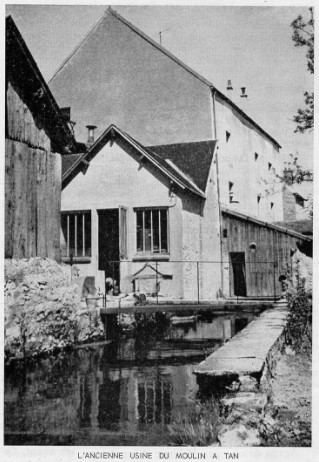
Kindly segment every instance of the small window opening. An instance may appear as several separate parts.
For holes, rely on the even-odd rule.
[[[236,195],[234,189],[234,184],[235,183],[229,182],[229,202],[232,203],[239,203],[238,197]]]
[[[257,161],[259,156],[258,153],[255,152],[254,157],[255,157],[255,161]]]
[[[272,210],[274,206],[274,202],[271,202],[270,205],[270,206]]]
[[[227,229],[223,229],[223,237],[226,238],[227,238]]]
[[[228,142],[230,138],[231,135],[230,132],[226,131],[226,142]]]
[[[303,209],[304,207],[304,200],[301,196],[297,195],[295,195],[296,204],[302,207]]]
[[[229,201],[230,203],[233,202],[234,195],[233,190],[233,186],[235,185],[231,182],[229,182]]]
[[[257,202],[259,205],[261,198],[261,194],[258,194],[257,197]]]
[[[272,163],[268,163],[268,170],[270,171],[272,167]]]

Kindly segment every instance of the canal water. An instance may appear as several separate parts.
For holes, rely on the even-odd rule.
[[[5,372],[5,392],[4,415],[5,444],[16,445],[42,445],[165,446],[171,443],[170,429],[185,411],[193,406],[199,398],[199,390],[193,370],[194,366],[219,347],[249,323],[257,315],[248,312],[239,314],[232,313],[219,315],[205,314],[199,315],[195,321],[185,319],[171,321],[163,315],[152,324],[141,320],[133,333],[125,330],[114,333],[112,340],[93,347],[80,348],[71,352],[45,358],[23,365],[8,368]]]

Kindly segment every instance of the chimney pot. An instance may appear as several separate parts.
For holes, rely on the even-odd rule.
[[[227,88],[228,92],[229,90],[233,90],[232,84],[230,79],[228,79],[227,84]]]
[[[242,92],[240,96],[243,98],[247,98],[248,96],[246,93],[246,87],[241,87],[241,92]]]
[[[88,130],[88,136],[87,143],[88,145],[92,145],[94,142],[94,130],[98,127],[94,125],[87,125],[86,127]]]

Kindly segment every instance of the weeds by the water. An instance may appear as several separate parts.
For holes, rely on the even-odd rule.
[[[177,413],[172,417],[172,421],[168,428],[170,437],[171,445],[186,446],[207,446],[217,441],[218,428],[219,422],[219,412],[217,403],[213,398],[211,401],[202,403],[196,402],[192,405],[186,407],[181,411]]]
[[[294,284],[287,292],[287,299],[289,311],[287,327],[287,339],[296,352],[311,352],[312,303],[312,294],[306,290],[305,279],[301,277],[298,264],[297,263]]]

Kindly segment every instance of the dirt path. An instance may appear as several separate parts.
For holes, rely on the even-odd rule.
[[[267,407],[266,414],[261,429],[265,446],[278,446],[282,447],[301,446],[311,446],[311,409],[312,381],[311,356],[304,354],[293,354],[287,351],[280,359],[277,365],[275,375],[272,381],[272,388],[273,392],[271,400]]]

